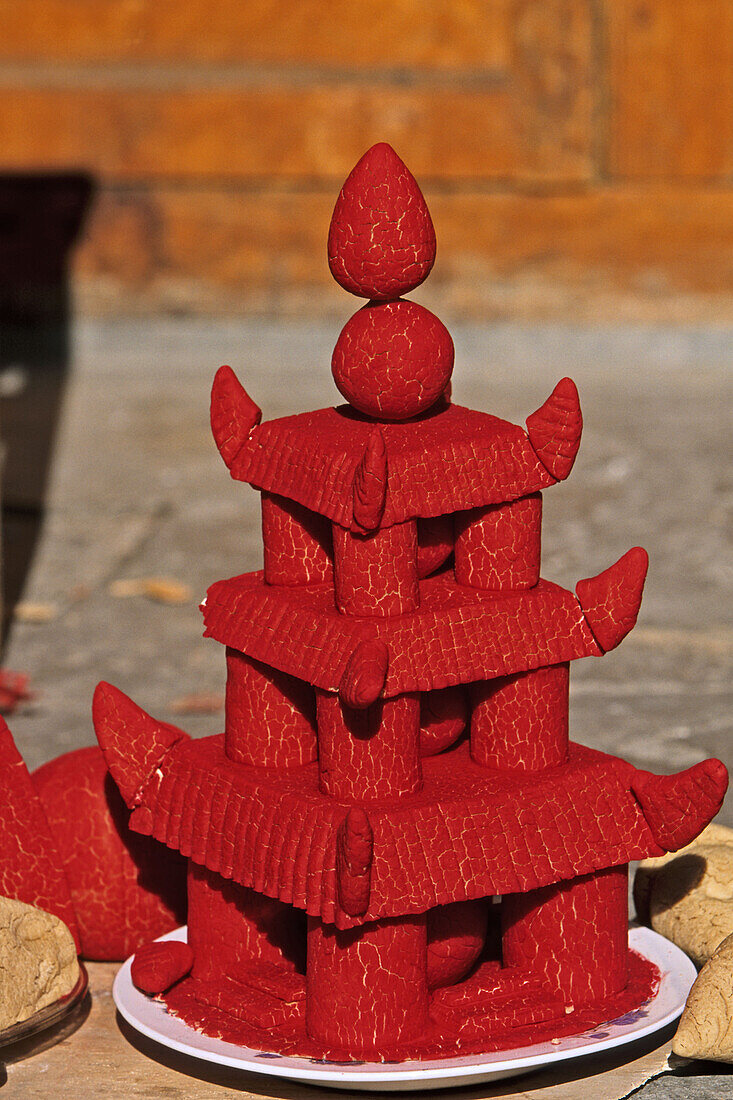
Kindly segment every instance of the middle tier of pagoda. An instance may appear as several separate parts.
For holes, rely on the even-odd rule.
[[[664,852],[687,842],[712,815],[721,797],[724,770],[718,761],[706,761],[674,776],[652,776],[615,757],[571,742],[566,763],[534,774],[500,772],[475,763],[467,743],[422,761],[422,786],[416,793],[361,809],[321,792],[317,763],[277,770],[235,763],[226,753],[223,735],[193,740],[180,730],[151,718],[116,688],[101,683],[95,699],[95,725],[111,773],[133,811],[129,823],[135,831],[152,836],[208,870],[344,929],[382,918],[400,916],[467,899],[532,890],[566,879]],[[349,833],[358,829],[369,850],[358,875],[348,873]]]

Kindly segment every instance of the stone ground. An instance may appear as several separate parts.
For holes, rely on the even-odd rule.
[[[174,716],[171,704],[190,693],[223,693],[224,651],[211,640],[202,641],[198,601],[212,581],[261,566],[258,498],[250,488],[230,481],[208,429],[208,394],[215,367],[230,362],[268,419],[337,400],[328,366],[339,323],[139,321],[78,325],[73,332],[41,535],[25,584],[22,601],[45,608],[44,622],[13,621],[3,664],[29,672],[36,697],[10,720],[16,741],[31,768],[65,750],[93,742],[89,703],[97,680],[109,679],[154,714],[200,735],[221,729],[221,713]],[[714,754],[733,767],[728,708],[733,649],[730,449],[733,384],[733,329],[610,329],[455,325],[454,399],[520,422],[543,401],[562,374],[576,378],[586,421],[583,445],[570,479],[545,494],[543,575],[572,588],[578,578],[597,573],[635,543],[650,550],[651,566],[638,627],[614,653],[574,665],[571,694],[571,737],[626,757],[638,766],[661,772],[683,768]],[[643,1098],[733,1095],[733,1077],[694,1064],[644,1087]],[[190,587],[191,597],[179,605],[160,604],[142,596],[116,598],[109,589],[115,581],[165,576]],[[5,436],[11,447],[33,445],[33,429],[13,420],[13,393],[21,393],[27,375],[21,350],[5,374]],[[733,798],[718,819],[733,826]]]

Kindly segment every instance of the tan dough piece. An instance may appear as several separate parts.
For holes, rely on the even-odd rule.
[[[651,857],[640,861],[634,877],[633,896],[637,918],[642,924],[650,925],[649,902],[653,880],[659,868],[682,855],[687,854],[702,845],[711,844],[733,844],[733,829],[711,822],[693,842],[675,852],[667,853],[658,857]]]
[[[724,939],[733,933],[733,845],[701,845],[667,863],[657,871],[653,881],[650,902],[651,925],[654,930],[672,941],[690,956],[699,968],[709,959]]]
[[[71,991],[78,980],[79,968],[73,939],[67,926],[55,916],[21,902],[0,897],[0,1030],[24,1020]]]
[[[729,1062],[733,1062],[733,934],[724,940],[700,972],[691,990],[672,1046],[673,1052],[681,1057]]]

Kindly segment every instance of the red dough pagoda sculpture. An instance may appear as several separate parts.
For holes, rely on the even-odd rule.
[[[398,1059],[483,1051],[583,1030],[639,1005],[653,989],[655,968],[627,948],[627,863],[689,843],[719,810],[728,780],[723,765],[713,759],[674,776],[655,776],[568,740],[568,663],[616,647],[636,622],[647,565],[646,552],[635,547],[599,576],[578,582],[575,594],[540,578],[541,492],[568,476],[579,446],[582,422],[576,387],[564,378],[523,428],[450,403],[453,344],[443,324],[425,308],[401,297],[427,278],[435,256],[435,230],[414,178],[389,146],[377,144],[356,165],[338,197],[329,237],[330,270],[344,289],[369,300],[346,324],[335,346],[332,375],[348,404],[266,422],[231,370],[222,366],[214,382],[210,417],[215,441],[231,475],[261,491],[264,569],[213,584],[203,605],[206,633],[227,648],[226,732],[199,740],[152,718],[114,687],[100,683],[93,708],[98,739],[136,831],[153,836],[188,859],[188,945],[156,944],[137,953],[132,978],[195,1027],[260,1050],[342,1059]]]

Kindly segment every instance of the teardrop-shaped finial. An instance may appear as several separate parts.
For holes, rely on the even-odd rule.
[[[434,263],[436,248],[435,231],[425,200],[413,176],[389,144],[381,142],[371,147],[357,163],[344,184],[337,200],[331,222],[328,241],[329,266],[336,281],[346,290],[358,296],[381,301],[394,299],[415,288],[427,277]]]

